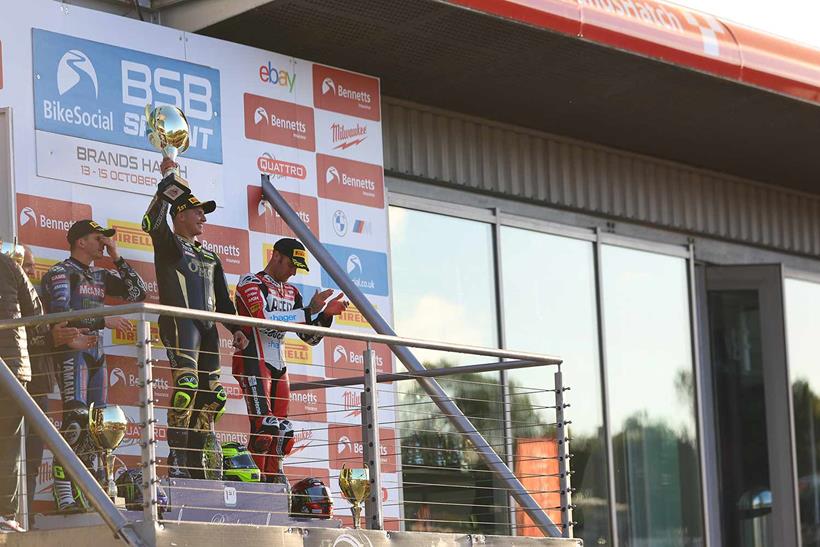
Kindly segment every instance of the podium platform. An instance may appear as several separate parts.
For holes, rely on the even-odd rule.
[[[289,498],[284,485],[279,484],[187,479],[165,479],[160,483],[168,498],[168,506],[159,518],[164,522],[203,522],[217,524],[236,524],[274,526],[323,528],[341,528],[341,521],[334,519],[293,518],[289,517]],[[64,515],[35,515],[31,528],[35,530],[49,530],[100,525],[104,522],[95,512]],[[122,510],[127,519],[132,522],[142,521],[143,512]]]

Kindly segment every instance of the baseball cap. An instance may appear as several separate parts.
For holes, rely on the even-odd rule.
[[[291,259],[292,262],[297,268],[309,271],[307,263],[307,252],[303,244],[297,240],[292,238],[283,238],[274,243],[274,250],[275,250]]]
[[[72,244],[78,239],[92,233],[100,233],[107,237],[112,237],[116,232],[114,228],[107,229],[90,219],[85,219],[76,222],[71,226],[67,233],[67,239],[70,245]]]
[[[190,208],[201,207],[204,213],[208,214],[212,212],[216,209],[216,203],[212,200],[205,202],[201,202],[197,197],[190,193],[187,197],[181,198],[174,203],[171,209],[171,214],[172,218],[181,212]]]

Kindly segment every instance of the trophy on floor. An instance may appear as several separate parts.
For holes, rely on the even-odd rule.
[[[113,450],[118,447],[125,435],[128,421],[123,411],[118,405],[108,405],[96,406],[92,403],[89,409],[89,433],[94,443],[100,450],[100,458],[105,476],[103,485],[113,501],[117,495],[117,486],[113,477],[113,467],[114,459]]]
[[[351,509],[353,516],[353,524],[355,529],[361,528],[360,519],[362,508],[362,502],[370,495],[370,487],[369,470],[365,468],[350,469],[343,465],[339,478],[340,489],[347,500],[352,505]]]
[[[185,114],[177,107],[169,105],[164,105],[151,109],[149,104],[145,108],[147,137],[152,146],[161,151],[163,157],[176,162],[179,155],[185,152],[190,145],[189,136],[190,130]],[[171,203],[191,193],[186,180],[180,176],[177,166],[166,170],[162,173],[163,179],[159,182],[158,190],[163,199]]]

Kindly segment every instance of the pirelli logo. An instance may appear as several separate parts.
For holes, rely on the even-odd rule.
[[[131,321],[134,328],[130,334],[119,329],[115,329],[111,331],[112,341],[114,345],[136,345],[136,321]],[[157,323],[151,322],[150,324],[151,342],[154,347],[164,347],[161,342]]]
[[[302,364],[313,364],[312,353],[312,348],[306,344],[297,340],[285,339],[284,344],[285,359],[287,363]]]
[[[117,230],[114,238],[119,247],[152,252],[153,248],[150,236],[141,230],[141,224],[113,219],[108,219],[108,225]]]
[[[336,319],[336,323],[340,325],[358,327],[369,328],[370,324],[356,307],[351,303],[345,311]]]

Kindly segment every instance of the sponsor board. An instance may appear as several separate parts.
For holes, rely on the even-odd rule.
[[[318,108],[375,121],[380,121],[380,100],[379,79],[345,71],[321,65],[313,64],[313,86],[314,106]]]
[[[76,221],[93,218],[91,205],[17,193],[17,215],[20,243],[52,248],[68,250],[67,233],[69,229]]]
[[[327,402],[327,396],[325,388],[312,389],[299,391],[292,391],[290,394],[290,402],[288,411],[288,415],[291,420],[307,421],[312,422],[326,422],[328,413]],[[297,375],[289,375],[289,383],[322,381],[321,377]]]
[[[220,443],[233,442],[241,443],[247,446],[249,441],[250,424],[247,414],[229,413],[225,412],[222,416],[215,424],[215,433]]]
[[[159,300],[158,286],[154,264],[150,262],[145,262],[133,259],[127,259],[127,262],[144,281],[147,289],[145,302],[152,303],[160,303]],[[116,271],[116,267],[108,256],[95,262],[96,266]],[[105,304],[112,305],[123,304],[124,298],[106,295]]]
[[[272,179],[284,179],[305,180],[307,176],[307,168],[304,164],[283,160],[276,157],[271,152],[263,152],[257,159],[257,167],[260,172],[270,175]]]
[[[245,138],[310,151],[315,151],[315,134],[313,108],[251,94],[244,93],[244,112]]]
[[[289,465],[301,467],[306,466],[325,466],[329,459],[328,454],[328,429],[326,424],[320,423],[291,420],[294,428],[294,445],[286,460]]]
[[[343,326],[363,328],[369,328],[372,326],[354,304],[350,303],[346,310],[336,317],[334,321],[335,324]]]
[[[108,402],[120,405],[138,406],[140,402],[140,382],[139,369],[136,358],[132,357],[113,355],[106,355],[108,374]],[[169,407],[173,388],[171,370],[169,361],[154,360],[152,367],[153,384],[155,403],[161,407]]]
[[[324,341],[325,355],[325,365],[327,376],[333,378],[342,378],[358,376],[362,376],[364,360],[363,354],[366,349],[366,342],[362,341],[330,337],[326,337]],[[378,373],[393,373],[392,360],[392,352],[388,347],[382,344],[371,344],[375,354],[375,365]]]
[[[321,154],[316,154],[317,172],[317,188],[319,197],[384,209],[384,178],[382,166]]]
[[[252,231],[278,235],[286,237],[295,237],[295,235],[282,218],[273,208],[268,201],[263,198],[261,186],[247,185],[248,225]],[[313,234],[319,237],[319,225],[318,200],[314,197],[287,192],[279,192],[282,196],[294,210],[302,221],[306,224]]]
[[[345,271],[352,282],[364,293],[379,296],[388,296],[387,256],[383,253],[335,245],[327,244],[326,248],[336,261]],[[339,288],[327,272],[322,269],[322,285],[337,289]]]
[[[288,337],[284,339],[284,353],[286,363],[292,364],[313,365],[313,348],[300,340],[296,338]]]
[[[131,320],[133,327],[129,333],[120,329],[110,329],[111,337],[111,343],[115,345],[136,345],[136,323],[138,322]],[[154,322],[150,322],[150,332],[151,342],[154,347],[165,348],[160,338],[158,324]]]
[[[39,29],[32,29],[34,80],[35,128],[42,131],[151,151],[155,151],[146,138],[145,105],[171,104],[182,109],[190,125],[190,146],[186,153],[187,158],[222,164],[222,129],[219,115],[220,105],[219,71],[205,66]]]
[[[258,77],[261,82],[285,90],[289,93],[294,93],[294,88],[296,84],[297,74],[292,62],[290,67],[275,66],[272,61],[268,61],[260,65],[258,69]]]
[[[143,231],[140,223],[133,222],[116,219],[107,219],[108,228],[112,228],[117,231],[113,238],[119,249],[130,249],[137,250],[149,253],[153,253],[153,247],[150,235]]]
[[[361,467],[363,455],[362,430],[361,426],[333,424],[328,424],[328,449],[330,457],[330,469],[340,470],[345,463],[349,467]],[[396,434],[393,429],[385,428],[379,428],[381,442],[379,449],[381,456],[381,468],[383,473],[392,473],[396,471],[397,465],[397,451]]]
[[[203,247],[210,251],[219,255],[225,273],[242,275],[248,272],[250,267],[248,232],[245,230],[207,223],[203,227],[203,233],[199,237]]]

